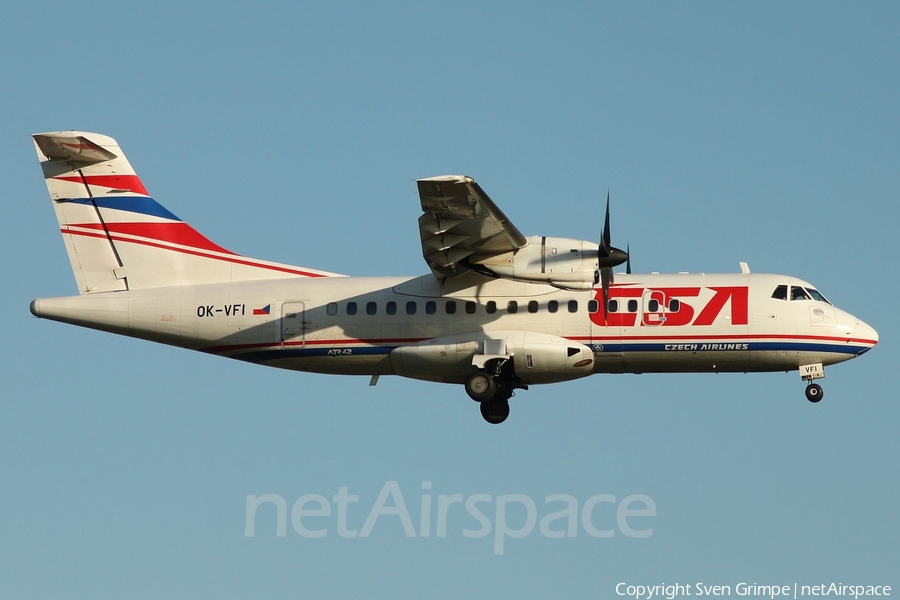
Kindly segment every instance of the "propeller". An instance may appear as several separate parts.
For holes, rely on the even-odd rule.
[[[631,269],[629,251],[623,251],[611,245],[610,220],[610,195],[608,191],[604,226],[598,251],[598,272],[600,281],[602,285],[602,296],[605,322],[608,322],[608,311],[609,287],[614,281],[613,267],[627,262],[627,273],[631,274]]]

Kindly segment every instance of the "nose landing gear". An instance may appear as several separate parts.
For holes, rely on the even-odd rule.
[[[798,368],[802,379],[808,382],[805,393],[806,397],[810,402],[815,403],[819,402],[823,396],[823,390],[821,386],[813,382],[814,379],[824,378],[824,369],[821,363],[802,365]]]
[[[823,396],[823,390],[821,386],[814,383],[810,383],[807,387],[805,393],[806,397],[810,402],[815,403],[819,402]]]

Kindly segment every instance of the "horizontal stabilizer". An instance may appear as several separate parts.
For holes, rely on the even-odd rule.
[[[51,159],[60,159],[88,163],[102,162],[117,158],[117,155],[107,150],[77,133],[57,132],[48,134],[37,134],[33,136],[36,143],[45,156]]]

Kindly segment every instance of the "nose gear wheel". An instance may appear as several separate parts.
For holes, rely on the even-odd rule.
[[[822,399],[823,395],[823,388],[818,384],[812,383],[807,386],[805,393],[808,400],[813,403],[817,403]]]

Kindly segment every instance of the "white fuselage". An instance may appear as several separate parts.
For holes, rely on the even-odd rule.
[[[860,355],[877,343],[876,331],[855,317],[821,300],[772,298],[777,286],[811,288],[809,284],[788,276],[761,274],[618,275],[610,293],[609,317],[604,319],[600,291],[566,291],[547,285],[488,278],[472,273],[443,285],[431,274],[420,277],[326,277],[166,287],[34,300],[31,311],[37,316],[281,368],[322,373],[372,375],[394,375],[461,384],[479,357],[500,349],[513,358],[517,377],[524,385],[566,380],[594,373],[789,371],[810,363],[834,364]]]

